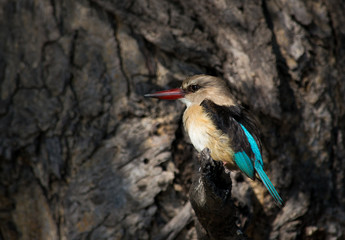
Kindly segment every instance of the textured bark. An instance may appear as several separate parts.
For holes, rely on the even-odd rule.
[[[181,116],[184,107],[181,103],[143,99],[143,94],[156,90],[179,86],[186,76],[198,73],[205,73],[221,77],[228,81],[233,95],[257,117],[262,135],[264,161],[268,175],[287,204],[283,209],[277,208],[261,183],[249,180],[238,173],[232,171],[232,199],[239,210],[239,224],[252,239],[344,239],[345,235],[345,80],[345,5],[342,0],[289,1],[279,0],[246,1],[146,0],[131,1],[109,0],[46,0],[36,1],[2,0],[0,7],[0,239],[150,239],[170,231],[169,222],[188,205],[188,192],[193,174],[197,172],[195,152],[183,130]],[[175,239],[196,239],[195,222],[187,221]]]

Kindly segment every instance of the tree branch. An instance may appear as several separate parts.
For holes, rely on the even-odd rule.
[[[236,240],[247,238],[236,224],[238,211],[231,198],[231,190],[232,184],[230,174],[225,172],[222,162],[215,161],[211,158],[209,149],[205,149],[200,154],[199,158],[201,166],[198,173],[195,177],[189,192],[190,197],[190,201],[197,217],[197,221],[196,226],[199,239]]]

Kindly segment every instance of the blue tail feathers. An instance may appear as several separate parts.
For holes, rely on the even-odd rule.
[[[268,190],[271,195],[274,199],[277,204],[281,207],[285,204],[284,203],[282,199],[274,187],[272,183],[269,179],[265,172],[264,171],[262,165],[258,164],[255,164],[255,169],[262,181],[265,186]]]
[[[281,207],[285,204],[284,203],[282,199],[276,190],[266,174],[263,169],[263,163],[260,151],[258,146],[254,138],[242,124],[240,124],[247,138],[253,152],[255,156],[254,167],[255,169],[262,181],[265,186],[274,199],[277,204]],[[246,168],[247,164],[244,164],[243,157],[238,159],[242,161],[242,165]],[[235,162],[239,165],[238,161],[237,162],[235,157]],[[242,171],[243,171],[242,167],[240,166],[239,166]],[[245,172],[247,175],[249,174]]]

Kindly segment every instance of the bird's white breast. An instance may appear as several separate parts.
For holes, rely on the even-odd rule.
[[[199,152],[206,148],[208,148],[211,152],[211,156],[214,160],[226,162],[231,168],[234,166],[233,157],[234,153],[230,146],[230,141],[227,135],[222,133],[222,131],[218,130],[210,118],[200,105],[190,105],[185,111],[183,117],[184,126],[189,136],[192,143],[196,149]]]
[[[198,152],[202,151],[203,149],[207,147],[208,143],[208,137],[207,139],[206,129],[200,128],[201,127],[196,127],[192,125],[188,130],[188,134],[193,145]]]
[[[192,105],[185,110],[183,118],[184,125],[185,129],[188,134],[193,145],[196,149],[196,150],[200,152],[201,151],[205,148],[208,147],[213,124],[211,124],[210,120],[203,111],[201,106],[197,105]]]

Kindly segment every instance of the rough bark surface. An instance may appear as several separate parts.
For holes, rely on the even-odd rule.
[[[239,223],[251,239],[345,239],[345,26],[345,1],[264,0],[260,1],[218,0],[201,1],[193,0],[129,0],[40,0],[1,0],[0,5],[0,239],[152,239],[172,230],[173,219],[184,219],[184,226],[179,225],[171,239],[196,239],[195,222],[179,213],[188,211],[188,192],[193,174],[197,171],[194,149],[183,131],[181,116],[184,106],[180,103],[144,99],[143,94],[156,90],[177,87],[186,76],[201,73],[219,76],[228,81],[233,95],[257,117],[262,134],[264,163],[267,173],[286,203],[284,208],[278,209],[261,183],[250,181],[238,173],[232,172],[232,199],[240,210]]]

